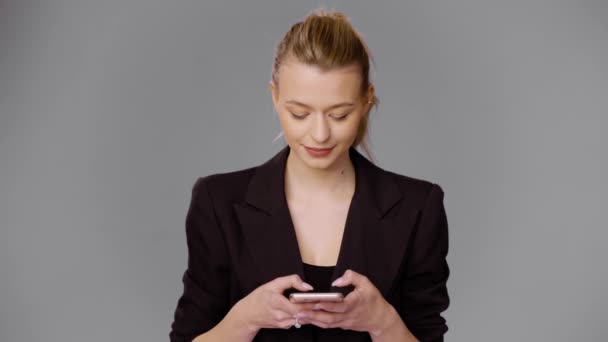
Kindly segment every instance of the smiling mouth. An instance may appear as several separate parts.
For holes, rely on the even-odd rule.
[[[332,152],[334,147],[321,149],[308,147],[309,146],[304,146],[305,150],[307,151],[310,156],[317,158],[325,157],[331,154]]]
[[[328,151],[332,149],[333,149],[333,147],[325,148],[317,148],[305,146],[306,148],[316,151],[320,151],[320,152],[324,151]]]

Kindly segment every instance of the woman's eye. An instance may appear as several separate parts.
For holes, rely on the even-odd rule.
[[[303,120],[307,115],[308,117],[308,113],[301,114],[297,114],[292,112],[289,112],[292,116],[293,117],[298,120]],[[350,113],[348,113],[346,114],[337,116],[331,115],[334,119],[338,121],[345,120]]]
[[[345,114],[340,116],[333,116],[335,120],[341,121],[342,120],[346,119],[347,117],[350,113]]]
[[[296,114],[292,112],[289,113],[296,119],[301,120],[305,118],[308,114]]]

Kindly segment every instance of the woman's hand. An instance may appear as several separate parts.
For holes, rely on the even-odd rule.
[[[280,277],[260,286],[238,302],[232,310],[237,311],[241,321],[249,327],[254,336],[260,328],[276,328],[287,329],[293,326],[296,322],[296,315],[305,310],[312,310],[314,303],[292,303],[284,296],[283,292],[287,289],[294,288],[299,291],[305,292],[313,289],[312,286],[304,282],[297,274]]]
[[[396,323],[395,311],[391,305],[387,302],[379,291],[371,282],[368,278],[351,270],[347,270],[343,276],[334,281],[333,286],[342,287],[349,285],[354,285],[355,289],[345,297],[343,301],[338,303],[328,302],[322,302],[318,303],[309,311],[303,311],[300,316],[299,323],[304,324],[312,324],[324,328],[339,328],[352,330],[369,332],[372,336],[379,335],[390,326]]]

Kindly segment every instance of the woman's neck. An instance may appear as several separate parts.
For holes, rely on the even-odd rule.
[[[355,172],[354,167],[347,153],[336,161],[335,165],[327,169],[321,169],[311,168],[305,164],[290,150],[286,163],[285,180],[286,195],[289,197],[294,194],[300,196],[311,197],[328,196],[346,199],[350,199],[354,193],[355,183]]]

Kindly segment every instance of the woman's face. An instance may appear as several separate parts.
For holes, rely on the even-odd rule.
[[[285,139],[295,156],[309,167],[319,169],[329,169],[333,167],[340,167],[345,158],[348,158],[348,151],[354,142],[361,119],[369,107],[367,100],[372,98],[369,93],[364,99],[361,90],[361,78],[359,66],[355,65],[324,71],[315,66],[308,65],[289,58],[282,65],[278,73],[278,87],[271,82],[270,86],[274,105],[279,117]],[[312,152],[308,149],[331,149],[328,153],[322,154]],[[371,86],[369,92],[374,92]]]

